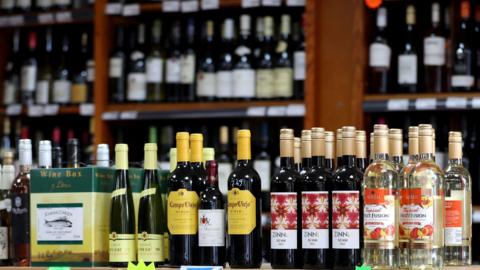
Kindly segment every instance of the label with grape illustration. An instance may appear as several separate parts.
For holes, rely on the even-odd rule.
[[[408,236],[409,239],[413,241],[424,242],[425,240],[429,241],[433,239],[434,227],[434,214],[432,189],[412,188],[410,189],[403,189],[402,192],[400,204],[400,225],[399,232],[401,236]]]
[[[360,227],[359,220],[360,216],[359,201],[359,191],[332,191],[332,220],[333,236],[332,247],[335,249],[360,249]]]
[[[392,189],[380,188],[366,188],[364,192],[364,239],[367,241],[372,240],[389,241],[393,241],[395,238],[395,196]]]
[[[462,244],[462,227],[463,223],[462,208],[462,200],[452,200],[446,199],[445,202],[445,245],[450,246],[457,246]]]
[[[271,192],[271,249],[297,249],[297,193],[293,192]]]
[[[329,249],[329,218],[328,191],[304,191],[302,194],[302,249]]]

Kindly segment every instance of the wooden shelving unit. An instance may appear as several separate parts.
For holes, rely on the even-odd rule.
[[[83,9],[72,9],[59,11],[39,12],[32,12],[20,14],[6,14],[0,15],[0,28],[25,27],[41,27],[51,25],[58,25],[77,24],[92,23],[94,15],[93,14],[93,9],[89,8]]]

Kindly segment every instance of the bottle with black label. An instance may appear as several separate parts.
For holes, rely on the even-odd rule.
[[[305,48],[304,25],[304,18],[302,17],[301,21],[295,21],[293,25],[293,36],[292,34],[293,42],[293,85],[294,97],[297,99],[304,99],[304,92],[306,73],[306,57]]]
[[[462,0],[460,6],[460,23],[456,46],[454,49],[454,54],[453,73],[451,79],[451,86],[454,91],[471,91],[475,84],[475,76],[473,68],[474,62],[474,53],[469,34],[471,34],[470,27],[470,1]]]
[[[24,60],[21,69],[21,81],[20,85],[21,93],[21,99],[23,104],[32,104],[34,101],[34,96],[36,88],[37,75],[38,65],[36,56],[37,42],[37,32],[30,32],[28,36],[28,48],[27,55]]]
[[[147,97],[147,91],[146,68],[144,47],[145,43],[145,24],[140,24],[136,32],[131,32],[132,36],[135,36],[135,43],[134,47],[130,53],[130,55],[127,79],[127,100],[131,102],[145,102]]]
[[[240,30],[236,48],[235,49],[233,57],[233,79],[232,81],[233,85],[232,96],[236,99],[251,99],[255,97],[255,78],[254,59],[251,36],[251,16],[244,14],[240,16]]]
[[[385,30],[387,26],[387,9],[384,7],[380,7],[377,11],[377,19],[376,23],[377,29],[377,33],[374,40],[369,47],[369,85],[368,87],[370,92],[375,93],[386,93],[389,85],[389,75],[391,56],[391,49],[387,42],[385,35]]]

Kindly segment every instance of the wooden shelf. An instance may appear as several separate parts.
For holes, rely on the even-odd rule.
[[[93,8],[86,8],[84,9],[75,9],[58,11],[38,12],[32,12],[17,14],[0,15],[0,28],[23,27],[32,27],[52,25],[82,24],[87,23],[91,23],[93,20]]]
[[[91,104],[86,104],[82,105],[72,105],[58,106],[58,111],[55,105],[46,105],[48,106],[35,105],[30,108],[26,106],[21,106],[18,108],[19,105],[13,105],[6,107],[4,106],[0,107],[0,114],[15,117],[25,117],[34,118],[66,115],[74,116],[72,115],[85,116],[92,116],[94,112],[94,106]]]
[[[409,99],[430,98],[439,98],[437,99],[443,98],[456,97],[471,98],[480,97],[480,92],[446,92],[444,93],[423,93],[401,94],[366,94],[364,97],[364,101],[374,101],[394,99]]]

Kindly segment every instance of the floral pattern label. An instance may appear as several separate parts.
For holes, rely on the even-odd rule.
[[[271,192],[271,218],[272,222],[271,227],[271,249],[297,249],[297,193],[293,192]]]
[[[306,191],[302,193],[302,249],[329,249],[329,212],[328,191]]]
[[[407,237],[413,241],[433,240],[434,227],[433,225],[434,219],[433,198],[431,189],[413,188],[411,189],[403,189],[402,191],[400,205],[400,217],[401,221],[399,230],[400,236]]]
[[[391,241],[395,240],[395,197],[392,189],[378,188],[366,188],[364,192],[364,240],[382,240]]]
[[[460,245],[462,244],[462,227],[463,223],[462,208],[462,200],[450,200],[446,199],[445,202],[445,245],[451,246]]]
[[[360,249],[360,227],[359,191],[332,191],[332,228],[333,233],[332,246],[335,249]]]

